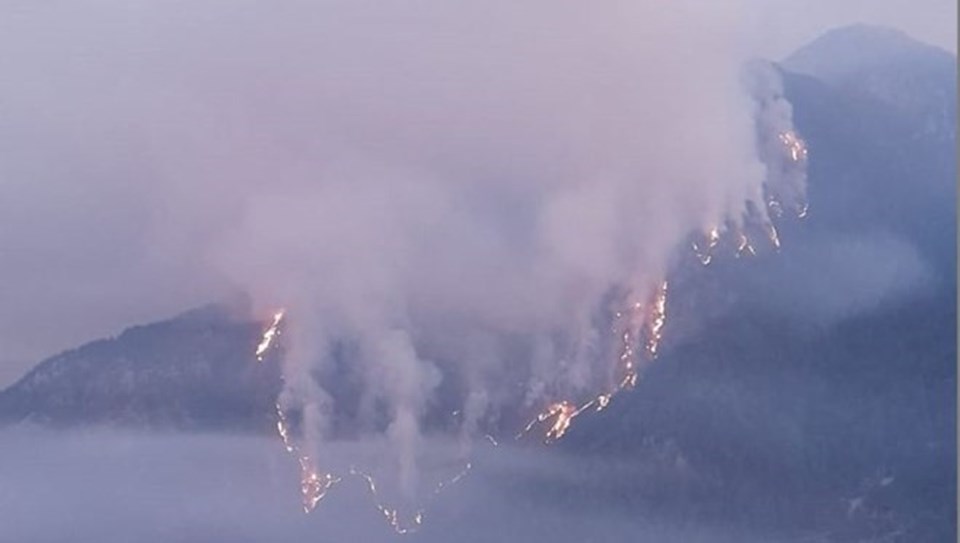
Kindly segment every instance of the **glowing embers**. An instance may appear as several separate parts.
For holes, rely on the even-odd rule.
[[[309,457],[301,455],[299,459],[301,467],[301,492],[303,500],[303,506],[304,512],[309,512],[314,509],[317,505],[326,495],[328,490],[335,484],[339,482],[340,478],[336,477],[329,473],[324,473],[318,472],[311,462]]]
[[[766,237],[771,247],[778,252],[781,248],[780,234],[773,220],[781,217],[783,213],[783,208],[780,201],[772,197],[767,200],[767,216],[757,213],[752,214],[745,224],[738,226],[730,225],[723,231],[715,227],[704,233],[699,235],[699,240],[692,243],[693,253],[704,267],[710,264],[721,254],[731,254],[737,258],[748,256],[756,256],[757,249],[751,240],[751,235],[754,239],[760,238],[761,234]],[[797,207],[797,216],[801,219],[806,216],[808,207],[806,203],[799,203]],[[722,249],[729,248],[729,252]]]
[[[256,348],[255,355],[258,362],[262,362],[267,351],[269,350],[275,339],[280,333],[280,326],[285,314],[285,310],[280,310],[273,315],[272,322],[268,328],[264,332],[260,342]]]
[[[666,322],[666,300],[668,284],[664,279],[655,290],[646,322],[646,342],[645,344],[648,356],[651,360],[656,358],[659,346],[662,339],[663,328]]]
[[[277,432],[286,450],[297,457],[300,470],[300,484],[302,500],[302,505],[304,512],[311,512],[328,492],[341,479],[331,474],[320,471],[310,456],[301,450],[293,439],[291,426],[284,411],[280,404],[276,402],[275,407]],[[271,322],[262,335],[260,343],[256,346],[255,355],[258,362],[262,362],[270,349],[275,343],[276,338],[281,334],[281,327],[286,311],[282,309],[273,314]]]
[[[780,244],[779,234],[775,226],[772,223],[768,222],[765,225],[765,229],[767,233],[768,238],[775,249],[778,250],[781,248],[781,242]]]
[[[359,477],[365,481],[368,490],[373,499],[377,509],[391,527],[399,534],[405,534],[413,532],[420,528],[423,522],[423,511],[419,510],[414,513],[410,519],[409,523],[404,523],[397,509],[384,505],[380,500],[376,481],[373,476],[366,473],[355,468],[351,467],[349,472],[351,475]]]
[[[311,512],[328,492],[341,479],[329,473],[320,472],[309,455],[303,453],[292,439],[290,426],[280,405],[276,403],[277,425],[277,431],[287,451],[297,457],[301,473],[301,485],[302,505],[304,512]]]
[[[805,191],[808,150],[805,142],[797,133],[791,130],[777,132],[776,141],[779,148],[775,153],[779,158],[779,175],[774,176],[779,182],[767,185],[765,189],[770,190],[770,196],[766,199],[771,218],[779,218],[783,216],[784,210],[788,207],[801,219],[806,217],[808,210]],[[772,156],[767,168],[778,170],[775,160]]]
[[[754,248],[750,243],[749,239],[745,233],[741,232],[737,236],[737,240],[736,257],[740,257],[744,255],[755,256],[756,252]]]
[[[545,444],[561,438],[567,431],[575,417],[592,404],[591,402],[579,407],[568,401],[563,400],[550,405],[527,424],[522,433],[517,436],[518,438],[530,432],[538,425],[552,420],[552,423],[546,431],[544,439]]]
[[[303,512],[309,513],[314,510],[334,486],[343,481],[344,477],[320,469],[314,458],[301,447],[294,436],[296,425],[292,423],[278,401],[275,405],[276,430],[287,452],[296,457],[300,470],[300,488]],[[424,508],[418,508],[411,514],[402,514],[398,508],[391,506],[385,501],[374,477],[352,466],[346,473],[363,481],[377,510],[391,528],[400,535],[415,532],[422,526],[424,517]],[[276,346],[275,338],[280,335],[285,311],[281,310],[274,314],[271,323],[265,331],[256,351],[257,361],[262,361],[270,349]],[[459,482],[469,473],[473,466],[470,461],[460,461],[451,475],[439,481],[428,496],[435,497],[449,487]],[[486,435],[488,440],[494,447],[499,444],[492,436]]]
[[[536,428],[543,428],[543,442],[548,443],[561,439],[568,431],[576,417],[588,410],[599,411],[607,407],[617,393],[636,384],[641,360],[652,361],[657,355],[666,319],[666,305],[667,283],[661,280],[644,301],[624,300],[624,309],[616,313],[615,324],[622,342],[617,362],[618,372],[622,375],[613,387],[580,404],[565,400],[550,404],[528,424],[518,437],[531,432]],[[281,405],[276,403],[277,432],[287,451],[297,458],[300,469],[300,483],[303,511],[311,512],[334,486],[341,481],[341,477],[320,470],[312,457],[303,450],[294,439],[292,426]],[[387,504],[383,499],[375,477],[352,466],[348,473],[364,481],[376,508],[392,529],[401,534],[413,532],[420,528],[423,522],[424,511],[421,507],[409,514],[401,514],[398,508]],[[261,362],[275,343],[275,338],[280,335],[285,312],[281,310],[275,313],[256,350],[257,359]],[[457,483],[471,470],[472,465],[468,460],[462,469],[437,484],[432,494],[436,495],[448,487]],[[493,436],[487,435],[487,440],[495,446],[499,443]]]
[[[659,282],[648,296],[645,302],[635,301],[628,303],[628,310],[617,311],[614,331],[621,339],[620,349],[618,358],[620,377],[619,383],[611,393],[611,395],[623,389],[635,387],[638,378],[641,363],[653,361],[657,356],[666,320],[666,307],[668,282],[664,280]]]
[[[374,476],[353,466],[348,469],[349,475],[359,478],[363,481],[375,507],[390,527],[398,534],[406,534],[415,532],[421,528],[424,522],[425,510],[421,508],[416,509],[412,514],[404,515],[395,507],[388,505],[382,499],[380,489]],[[450,486],[454,485],[463,479],[472,469],[472,464],[468,461],[456,474],[448,479],[440,481],[434,488],[432,493],[434,497]]]
[[[778,134],[778,138],[783,145],[792,162],[799,162],[807,160],[808,153],[805,142],[792,131],[786,131]]]
[[[633,388],[637,383],[642,362],[649,363],[656,358],[666,321],[667,281],[660,281],[645,302],[626,300],[624,308],[614,314],[614,333],[620,340],[620,348],[616,364],[620,377],[611,388],[580,404],[567,400],[558,401],[550,404],[528,423],[517,437],[518,439],[540,427],[545,427],[543,441],[547,444],[560,440],[573,424],[575,418],[589,410],[601,411],[608,406],[615,395],[624,390]]]
[[[644,369],[660,355],[667,318],[668,281],[663,280],[651,284],[647,290],[643,289],[619,296],[610,317],[605,355],[599,360],[607,362],[608,370],[598,381],[593,392],[579,388],[577,393],[557,393],[529,422],[515,438],[531,437],[548,444],[558,441],[568,433],[577,417],[590,411],[600,411],[608,407],[616,395],[637,385]],[[440,492],[461,480],[473,468],[468,456],[457,456],[459,464],[456,468],[446,463],[443,471],[446,478],[425,493],[398,499],[389,484],[393,479],[390,472],[376,472],[387,489],[381,489],[372,474],[353,467],[339,472],[343,477],[354,476],[363,481],[378,512],[393,530],[401,534],[417,531],[423,525],[425,508]],[[724,226],[709,228],[693,246],[694,252],[703,265],[708,265],[721,252],[735,257],[757,254],[746,232],[762,241],[764,233],[774,248],[780,249],[780,235],[768,217],[779,217],[785,206],[797,206],[799,216],[806,215],[806,204],[799,197],[779,199],[774,195],[767,200],[769,214],[754,208],[751,216],[736,225],[733,221],[723,222]],[[313,510],[334,485],[341,481],[341,476],[320,471],[313,459],[300,448],[292,437],[291,427],[279,403],[276,408],[278,432],[287,450],[297,457],[301,473],[301,490],[304,512]],[[278,311],[265,331],[256,351],[257,359],[262,361],[272,348],[276,347],[284,320],[284,311]],[[495,447],[499,444],[495,435],[479,433]],[[449,475],[460,466],[464,467],[453,476]],[[800,140],[787,138],[793,145]],[[801,157],[805,157],[805,151],[797,151]],[[374,462],[365,466],[379,465]]]
[[[703,242],[693,242],[693,249],[698,258],[704,266],[709,265],[713,258],[713,252],[720,240],[720,232],[717,227],[713,227],[706,234]]]

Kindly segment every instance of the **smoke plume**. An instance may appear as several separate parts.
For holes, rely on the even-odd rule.
[[[434,489],[419,471],[426,436],[450,431],[467,444],[482,434],[506,435],[552,402],[583,399],[614,390],[625,376],[617,364],[620,339],[609,332],[616,313],[659,292],[678,253],[710,232],[745,238],[749,222],[774,232],[769,215],[804,209],[801,147],[790,156],[790,111],[770,68],[742,69],[748,57],[736,8],[694,1],[585,3],[572,1],[392,2],[326,0],[307,4],[238,2],[96,4],[97,23],[64,27],[52,46],[28,40],[36,57],[66,54],[59,69],[42,76],[55,85],[4,94],[8,107],[32,113],[37,132],[58,133],[57,144],[86,144],[133,167],[122,179],[153,206],[148,225],[151,248],[195,273],[200,285],[223,279],[253,296],[258,313],[285,308],[282,409],[298,413],[305,453],[322,465],[324,443],[342,434],[381,440],[396,475],[395,491],[405,503],[418,503]],[[67,107],[39,112],[36,107],[59,81],[77,91]],[[640,319],[631,340],[658,332]],[[45,7],[30,7],[17,17],[43,20]]]

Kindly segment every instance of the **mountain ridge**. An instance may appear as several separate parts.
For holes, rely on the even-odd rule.
[[[809,245],[812,233],[868,237],[878,231],[915,242],[927,260],[941,259],[932,264],[949,288],[955,269],[955,234],[943,235],[945,226],[956,221],[956,210],[940,196],[956,175],[953,162],[930,171],[928,177],[940,181],[927,187],[904,186],[905,176],[927,166],[924,161],[903,162],[914,156],[950,154],[940,140],[928,138],[919,141],[928,147],[911,148],[913,125],[898,112],[885,110],[883,100],[854,98],[819,79],[784,71],[787,97],[794,103],[796,125],[811,149],[810,165],[812,214],[804,226],[784,225],[782,235],[786,241]],[[252,352],[264,324],[248,319],[249,301],[222,305],[208,305],[156,323],[130,327],[113,338],[98,340],[46,359],[0,393],[0,421],[29,420],[59,424],[79,423],[84,416],[67,412],[67,397],[78,403],[78,397],[59,390],[60,400],[46,400],[47,415],[33,412],[22,404],[39,401],[38,385],[60,373],[72,376],[79,366],[112,373],[104,384],[88,383],[88,389],[79,395],[110,392],[109,382],[127,402],[134,402],[133,390],[149,391],[150,387],[138,380],[137,371],[170,381],[156,358],[163,351],[185,378],[217,378],[238,388],[231,393],[211,380],[203,386],[183,384],[182,394],[189,390],[199,398],[193,400],[173,394],[182,404],[179,412],[159,416],[123,414],[113,420],[135,423],[147,420],[154,426],[216,427],[216,421],[202,421],[204,386],[249,415],[258,410],[257,422],[233,420],[227,428],[267,428],[280,382],[278,364],[257,365]],[[762,260],[731,274],[736,281],[757,281],[757,275],[772,274],[768,260]],[[911,44],[908,49],[919,47],[902,34],[880,30],[883,38]],[[211,340],[210,333],[220,333],[233,342],[229,347]],[[110,422],[104,411],[89,416],[95,422]],[[854,117],[848,128],[835,120],[843,114]],[[213,359],[204,361],[197,351],[211,348]],[[873,36],[878,31],[855,27],[855,33]],[[192,370],[184,363],[196,359],[203,368]],[[832,36],[849,36],[850,29],[834,30]],[[886,180],[883,173],[900,169],[896,178]],[[219,373],[227,369],[235,373],[233,379]],[[90,356],[107,359],[99,365]],[[789,248],[781,257],[791,260]],[[783,264],[773,275],[785,273]],[[178,334],[190,340],[179,343]]]
[[[619,395],[602,413],[585,413],[556,447],[603,463],[622,459],[653,468],[643,475],[590,491],[630,511],[658,511],[686,522],[737,523],[798,535],[788,540],[845,541],[948,541],[956,538],[956,297],[955,118],[951,130],[927,130],[930,111],[936,112],[941,96],[921,90],[915,111],[852,78],[825,79],[790,71],[788,61],[782,74],[797,130],[808,143],[810,215],[802,224],[781,224],[782,252],[761,252],[752,259],[718,259],[707,268],[693,266],[671,282],[666,331],[660,355],[632,393]],[[96,425],[188,431],[275,432],[274,404],[281,387],[279,352],[258,364],[253,351],[264,327],[242,311],[211,305],[156,323],[132,327],[113,338],[95,341],[45,360],[0,394],[0,422],[70,427]],[[583,487],[551,481],[552,500],[582,506]],[[872,81],[897,81],[897,73],[881,63]],[[933,69],[935,88],[949,85],[957,70],[948,74]],[[900,44],[901,37],[882,34],[881,38]]]

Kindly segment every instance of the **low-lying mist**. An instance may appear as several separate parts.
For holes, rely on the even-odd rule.
[[[479,453],[474,473],[449,490],[432,506],[421,532],[398,537],[370,504],[366,488],[359,479],[347,479],[313,514],[303,514],[297,490],[299,471],[274,438],[227,435],[137,434],[101,431],[57,433],[35,430],[7,430],[0,434],[0,541],[60,542],[185,542],[386,541],[543,541],[564,542],[642,540],[669,542],[770,540],[661,513],[641,514],[624,509],[613,491],[625,477],[639,482],[663,472],[662,466],[652,469],[651,461],[607,462],[565,455],[561,452],[501,447],[497,454]],[[347,462],[367,445],[340,443],[327,447],[333,461]],[[684,482],[677,469],[676,485]]]

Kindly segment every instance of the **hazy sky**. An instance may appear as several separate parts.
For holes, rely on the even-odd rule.
[[[957,49],[957,2],[952,0],[771,0],[757,2],[756,24],[765,30],[758,33],[757,48],[770,58],[782,58],[829,28],[850,24],[861,23],[889,26],[900,29],[916,38],[956,53]]]
[[[238,256],[209,255],[207,237],[232,223],[238,197],[227,177],[241,177],[251,183],[270,178],[277,145],[310,147],[296,125],[296,111],[282,103],[271,113],[291,124],[268,141],[258,139],[258,132],[237,109],[259,107],[260,91],[272,94],[279,80],[285,89],[316,85],[316,80],[299,80],[299,65],[310,57],[296,51],[311,27],[306,19],[291,36],[253,35],[250,49],[244,38],[218,28],[218,10],[248,10],[253,3],[210,3],[192,19],[150,3],[113,5],[107,1],[50,5],[0,1],[0,71],[6,79],[0,93],[0,303],[0,387],[10,383],[42,358],[91,339],[111,335],[132,324],[154,320],[220,297],[245,284],[223,266]],[[955,52],[957,3],[949,0],[786,1],[702,3],[711,13],[694,17],[704,32],[684,35],[683,41],[700,44],[727,43],[725,33],[735,27],[749,53],[778,58],[831,27],[857,22],[891,25]],[[144,94],[136,60],[180,39],[170,29],[179,29],[188,37],[160,57],[157,76],[170,73],[211,78],[223,87],[207,88],[202,101],[190,94],[189,86],[159,86]],[[209,56],[194,62],[192,46],[228,56],[239,46],[248,64],[227,67],[219,80]],[[174,116],[143,117],[139,112],[152,101],[175,101],[182,106]],[[180,181],[172,190],[164,184],[171,178],[195,179],[202,174],[207,181],[203,189]],[[292,21],[297,19],[298,2],[271,7]],[[231,103],[230,85],[242,86],[248,103]],[[223,171],[234,152],[243,156],[241,171]],[[669,81],[695,81],[687,74],[670,72],[659,75]],[[207,150],[203,156],[187,153],[185,161],[170,158],[200,146]],[[256,9],[246,16],[233,17],[256,29]],[[656,38],[678,51],[680,42],[664,33]],[[295,177],[311,165],[292,163],[286,172]],[[681,58],[691,70],[706,63],[706,59]],[[497,153],[496,142],[481,142],[485,153]],[[215,114],[208,114],[204,100],[218,100]],[[286,202],[296,209],[299,194],[293,192]],[[539,168],[535,161],[519,167]],[[509,123],[496,129],[513,131]]]

